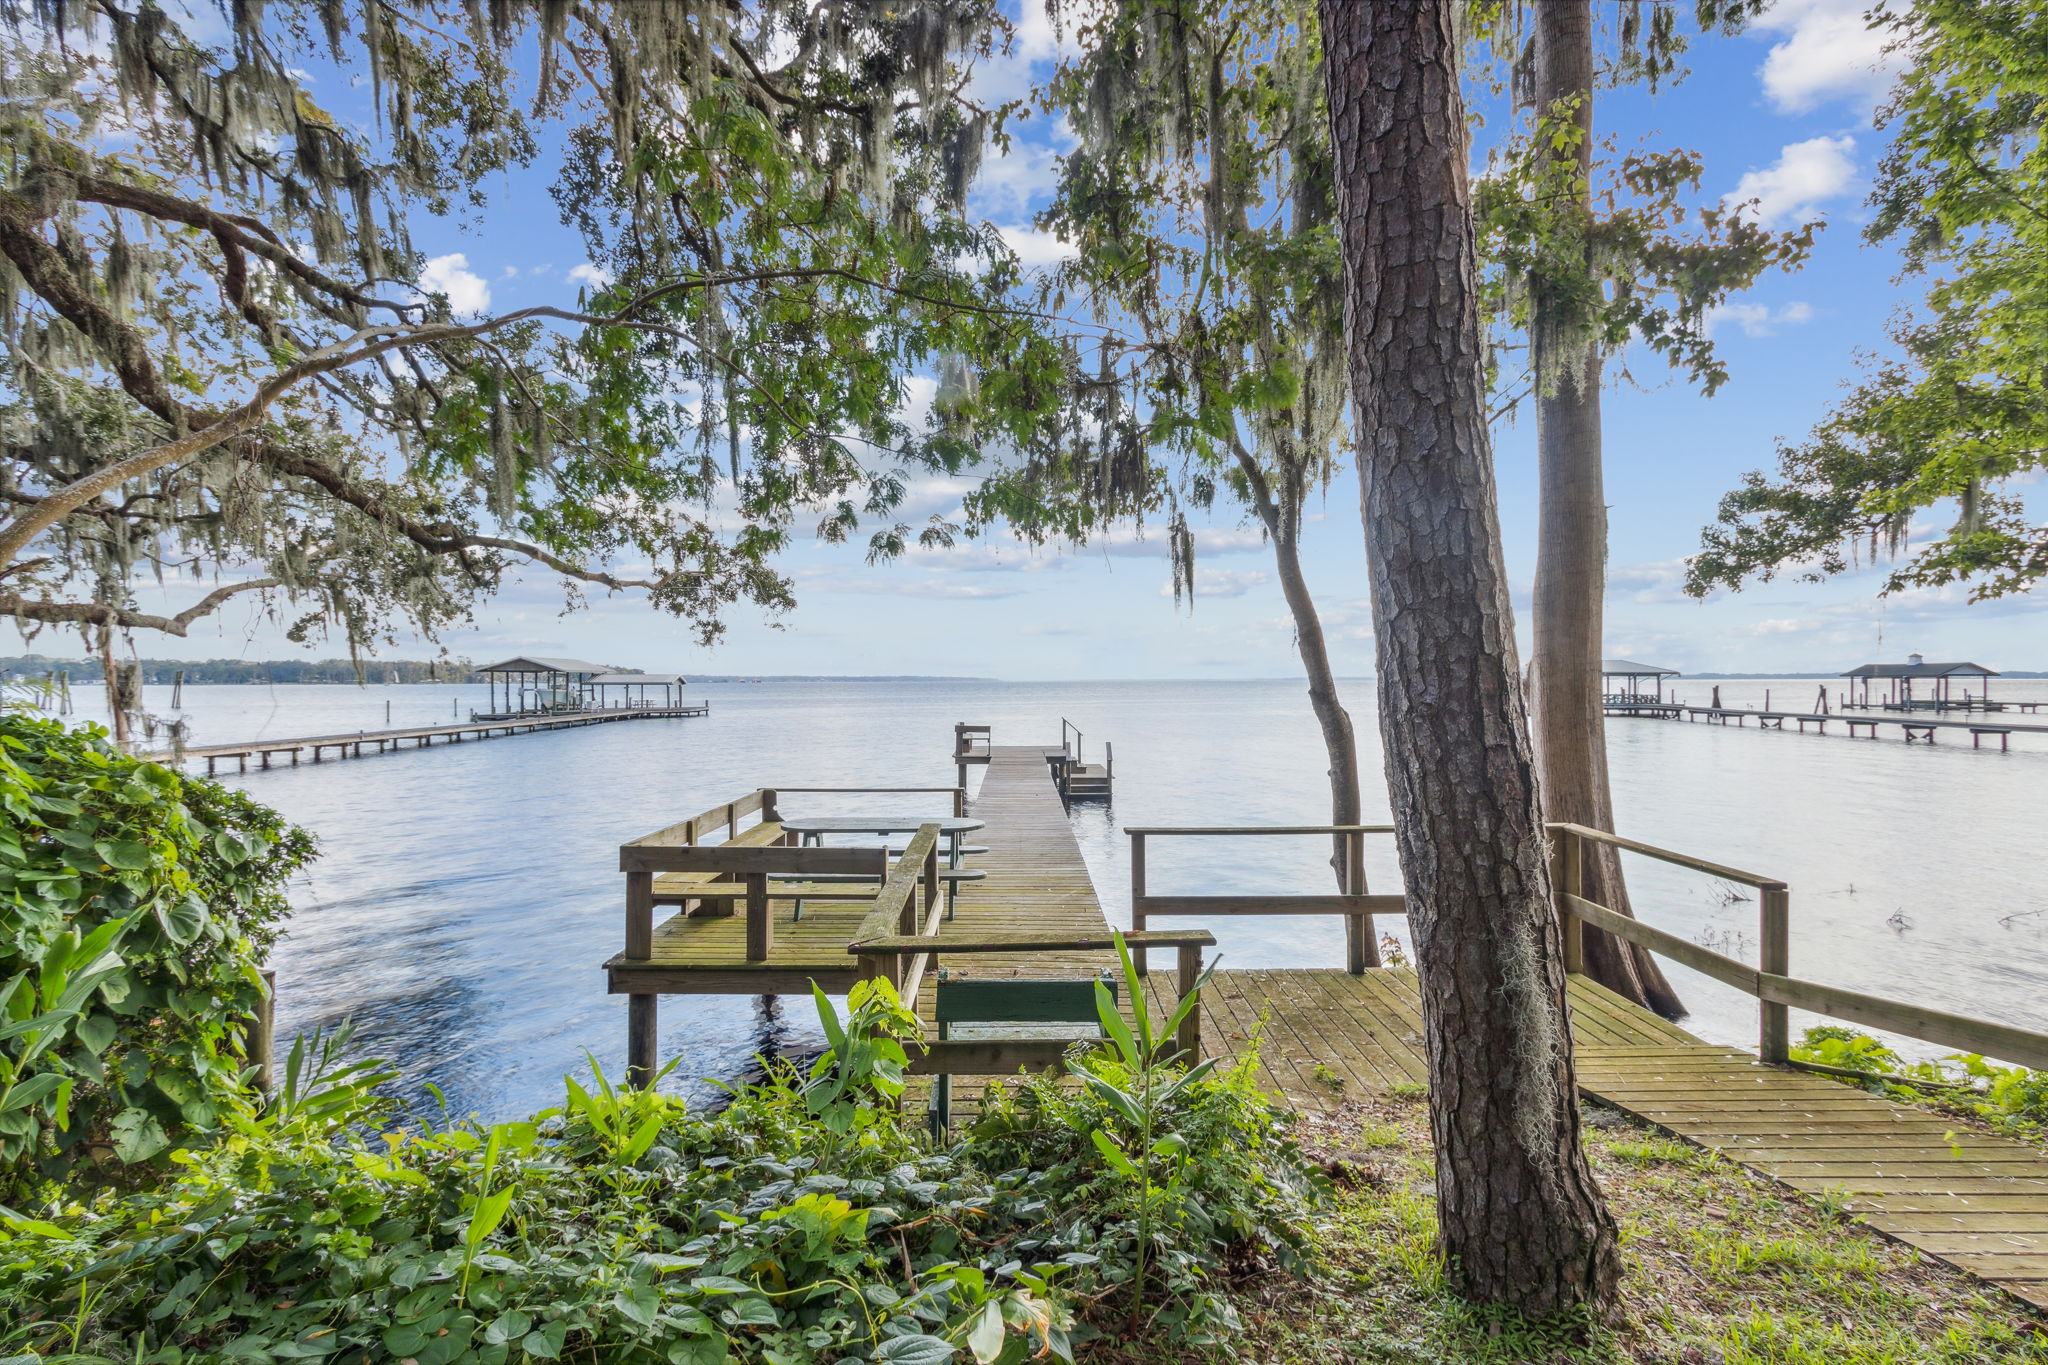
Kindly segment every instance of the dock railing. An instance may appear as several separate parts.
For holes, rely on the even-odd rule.
[[[1785,882],[1575,824],[1552,824],[1552,876],[1568,972],[1582,970],[1581,926],[1587,924],[1662,955],[1759,1000],[1759,1057],[1767,1063],[1789,1063],[1788,1009],[1796,1008],[2037,1069],[2048,1069],[2048,1033],[1992,1022],[1792,977],[1789,946],[1790,892]],[[1581,895],[1587,844],[1602,844],[1755,889],[1759,896],[1759,961],[1755,967],[1619,913]]]
[[[1365,836],[1393,833],[1391,824],[1254,827],[1145,827],[1125,830],[1131,841],[1131,918],[1133,931],[1146,931],[1151,915],[1200,916],[1339,914],[1346,919],[1346,970],[1355,975],[1380,964],[1373,915],[1407,913],[1403,895],[1368,895],[1363,856]],[[1331,895],[1257,894],[1194,895],[1155,895],[1148,892],[1148,840],[1163,837],[1231,837],[1320,835],[1336,837],[1343,854],[1343,893]],[[1146,968],[1141,948],[1135,954],[1141,972]]]
[[[850,944],[847,951],[877,964],[869,974],[889,974],[891,962],[916,964],[900,981],[904,1000],[913,1002],[926,964],[941,954],[1044,953],[1112,950],[1116,942],[1110,934],[1076,934],[1064,932],[1004,931],[973,938],[941,937],[937,917],[930,917],[925,932],[866,936]],[[1004,1074],[1059,1066],[1070,1041],[1045,1039],[926,1040],[924,1056],[912,1060],[910,1072],[923,1075]],[[1125,942],[1137,957],[1149,947],[1177,950],[1178,986],[1181,997],[1196,993],[1202,971],[1202,950],[1215,944],[1214,934],[1198,929],[1126,933]],[[1202,1056],[1200,1003],[1198,997],[1176,1032],[1174,1048],[1190,1063]],[[1148,1008],[1147,1001],[1130,1001],[1133,1009]]]
[[[1551,875],[1567,972],[1583,973],[1583,926],[1589,924],[1744,992],[1758,1000],[1758,1055],[1764,1062],[1802,1067],[1790,1059],[1789,1010],[1795,1008],[2036,1069],[2048,1069],[2048,1033],[1979,1019],[1794,977],[1790,961],[1790,891],[1787,882],[1580,825],[1551,824]],[[1161,916],[1197,916],[1340,914],[1347,917],[1347,969],[1355,975],[1378,963],[1372,916],[1407,913],[1405,895],[1366,895],[1362,855],[1364,836],[1393,833],[1389,825],[1357,826],[1155,827],[1130,829],[1132,945],[1141,971],[1150,918]],[[1759,954],[1754,966],[1617,912],[1584,896],[1584,868],[1593,844],[1602,844],[1756,890],[1759,904]],[[1359,888],[1357,895],[1154,895],[1148,890],[1148,840],[1164,837],[1236,837],[1263,835],[1332,835],[1344,838],[1346,886]]]

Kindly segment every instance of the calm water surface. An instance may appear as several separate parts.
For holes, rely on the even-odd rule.
[[[1057,743],[1063,716],[1083,729],[1091,758],[1114,743],[1118,791],[1113,809],[1077,807],[1072,822],[1113,922],[1127,918],[1129,825],[1315,823],[1328,817],[1322,748],[1299,683],[1291,682],[1035,684],[989,682],[720,684],[689,689],[713,703],[709,717],[601,726],[227,778],[319,834],[325,852],[294,892],[297,914],[276,955],[281,1032],[355,1019],[362,1049],[400,1062],[412,1097],[433,1080],[456,1112],[505,1117],[555,1101],[564,1072],[623,1069],[625,1002],[604,994],[600,964],[621,945],[623,877],[616,871],[616,845],[754,787],[945,785],[953,722],[991,723],[998,743]],[[1826,982],[2048,1029],[2048,894],[2040,874],[2048,793],[2048,735],[2017,737],[2013,753],[1975,752],[1947,736],[1935,748],[1817,736],[1617,718],[1608,729],[1620,832],[1790,882],[1794,971]],[[449,721],[485,698],[481,686],[187,686],[184,705],[198,743],[384,728]],[[661,1008],[663,1056],[679,1057],[677,1088],[708,1096],[703,1079],[738,1076],[757,1052],[821,1045],[809,1001],[665,997]],[[1150,855],[1149,883],[1159,893],[1324,891],[1327,876],[1318,839],[1159,840]],[[1651,923],[1754,961],[1756,903],[1696,875],[1632,857],[1629,874],[1638,913]],[[1229,966],[1341,965],[1341,926],[1332,919],[1212,921]],[[1676,968],[1695,1032],[1717,1041],[1754,1044],[1754,1001]],[[943,797],[790,797],[785,814],[944,814]],[[1386,816],[1369,681],[1346,685],[1364,743],[1368,821]],[[1724,705],[1807,706],[1815,681],[1722,682]],[[1389,838],[1368,852],[1374,890],[1399,888]],[[2048,680],[1994,683],[2001,697],[2048,699]],[[1703,704],[1711,684],[1686,680],[1679,694]],[[168,688],[148,688],[148,706],[168,712]]]

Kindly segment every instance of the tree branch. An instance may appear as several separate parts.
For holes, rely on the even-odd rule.
[[[89,624],[151,630],[182,637],[193,623],[211,614],[235,596],[245,592],[266,590],[283,586],[279,579],[265,578],[216,588],[194,605],[172,617],[139,612],[102,602],[69,602],[27,598],[15,593],[0,593],[0,616],[51,624]]]

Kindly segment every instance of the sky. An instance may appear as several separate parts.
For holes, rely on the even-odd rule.
[[[1686,671],[1829,672],[1918,652],[2006,669],[2048,669],[2048,592],[1973,605],[1962,588],[1879,597],[1881,565],[1818,584],[1778,582],[1697,602],[1681,593],[1685,565],[1720,498],[1750,469],[1773,467],[1777,442],[1800,440],[1857,375],[1861,358],[1883,347],[1887,319],[1921,295],[1919,282],[1898,280],[1896,255],[1861,241],[1869,177],[1885,143],[1871,118],[1890,81],[1878,43],[1859,18],[1867,0],[1778,0],[1743,36],[1696,39],[1685,79],[1653,96],[1638,89],[1601,92],[1596,132],[1626,146],[1693,148],[1705,161],[1702,201],[1749,202],[1774,227],[1824,220],[1815,253],[1798,273],[1768,277],[1719,312],[1714,335],[1732,377],[1712,399],[1701,397],[1645,353],[1611,362],[1603,405],[1610,530],[1606,652]],[[712,650],[637,597],[595,598],[565,614],[562,587],[546,572],[525,572],[477,610],[474,628],[384,649],[386,657],[564,654],[653,671],[734,674],[929,674],[1017,679],[1256,678],[1298,676],[1291,624],[1262,538],[1221,499],[1215,517],[1195,527],[1198,572],[1191,606],[1173,600],[1163,528],[1132,529],[1084,549],[1030,551],[999,539],[911,553],[895,564],[868,567],[861,544],[831,546],[800,531],[780,567],[793,578],[798,606],[778,619],[740,608]],[[577,236],[559,222],[541,173],[506,177],[499,211],[484,225],[426,220],[414,225],[431,277],[460,314],[571,300],[593,277]],[[1302,553],[1340,675],[1371,673],[1372,643],[1356,479],[1348,469],[1311,506]],[[1040,115],[979,180],[969,207],[1003,230],[1027,265],[1055,263],[1065,247],[1029,225],[1052,188],[1062,135]],[[1538,509],[1532,416],[1495,429],[1503,543],[1525,650]],[[252,602],[240,601],[183,640],[137,637],[147,657],[276,658],[341,650],[292,646]],[[1060,42],[1037,0],[1022,0],[1017,44],[1008,56],[976,74],[983,98],[1023,95],[1050,70]],[[965,482],[930,479],[912,486],[902,521],[957,509]],[[47,653],[78,653],[75,639],[48,633],[34,646]],[[145,606],[177,608],[205,590],[188,586]],[[1911,538],[1930,540],[1947,522],[1933,513]]]

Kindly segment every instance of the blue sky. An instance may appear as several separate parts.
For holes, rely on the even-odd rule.
[[[1777,440],[1800,438],[1856,374],[1858,354],[1882,345],[1887,317],[1919,296],[1918,282],[1895,283],[1896,257],[1860,240],[1868,175],[1885,142],[1870,116],[1888,81],[1859,16],[1866,0],[1780,0],[1747,35],[1696,42],[1687,79],[1654,97],[1636,90],[1603,92],[1597,131],[1626,145],[1693,147],[1708,167],[1703,198],[1756,198],[1773,224],[1826,219],[1817,250],[1800,273],[1767,279],[1724,312],[1715,333],[1733,377],[1713,399],[1700,398],[1643,354],[1609,365],[1605,460],[1611,516],[1608,652],[1689,670],[1830,671],[1914,651],[2008,668],[2048,668],[2046,595],[1971,606],[1961,590],[1877,599],[1880,569],[1817,585],[1782,582],[1696,604],[1678,592],[1684,565],[1719,498],[1748,469],[1772,465]],[[1024,679],[1296,677],[1291,626],[1260,537],[1222,508],[1198,534],[1198,589],[1192,610],[1171,599],[1163,535],[1130,532],[1083,550],[1030,552],[1002,541],[971,542],[871,569],[856,546],[829,546],[801,534],[783,566],[795,578],[799,607],[775,623],[742,609],[712,652],[635,598],[600,600],[564,616],[559,586],[535,572],[480,608],[475,629],[446,636],[448,650],[478,659],[517,652],[565,653],[650,669],[729,673],[958,674]],[[505,205],[485,226],[423,221],[414,233],[459,312],[572,299],[586,261],[576,235],[559,224],[539,173],[504,185]],[[1347,471],[1313,510],[1303,554],[1341,673],[1368,674],[1373,656],[1355,481]],[[1010,158],[991,164],[976,191],[975,210],[1006,230],[1027,262],[1054,260],[1061,247],[1027,226],[1050,186],[1059,136],[1035,118]],[[1537,506],[1532,421],[1496,430],[1502,530],[1524,638]],[[235,606],[186,640],[137,639],[149,656],[277,658],[300,652],[252,607]],[[1057,43],[1035,0],[1027,0],[1016,52],[978,77],[983,95],[1020,94],[1049,68]],[[908,520],[955,507],[964,485],[933,482],[913,487]],[[46,634],[38,648],[75,653],[75,643]],[[422,658],[434,647],[416,643],[387,653]]]

